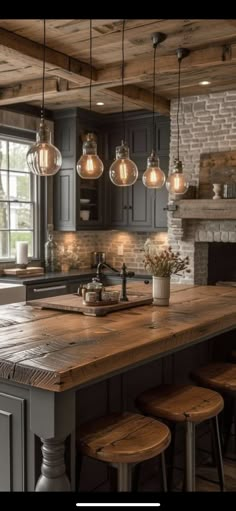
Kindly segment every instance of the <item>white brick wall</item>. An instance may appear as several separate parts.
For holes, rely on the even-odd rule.
[[[191,184],[199,186],[200,154],[229,150],[236,150],[236,90],[228,92],[182,98],[181,103],[181,112],[179,117],[180,125],[180,157]],[[189,255],[191,272],[184,277],[175,277],[175,281],[207,284],[207,263],[208,255],[207,242],[236,242],[236,221],[186,221],[181,225],[180,219],[173,219],[172,213],[168,213],[168,234],[169,242],[174,248],[179,250],[183,256]],[[170,152],[170,169],[177,152],[177,127],[176,123],[177,101],[173,100],[171,104],[171,129]]]

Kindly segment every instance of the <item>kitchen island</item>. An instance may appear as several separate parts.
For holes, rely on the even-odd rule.
[[[84,386],[88,386],[111,376],[179,351],[236,328],[236,288],[230,287],[172,285],[170,307],[161,307],[146,305],[124,311],[114,312],[103,318],[85,316],[75,313],[64,313],[53,310],[42,310],[22,304],[17,304],[0,307],[0,444],[2,463],[0,467],[0,490],[9,490],[33,491],[37,476],[37,452],[35,436],[40,437],[42,444],[42,460],[41,473],[36,486],[36,491],[62,491],[74,489],[73,471],[75,460],[75,427],[76,391]],[[71,439],[70,443],[71,463],[71,485],[66,475],[64,457],[64,443],[69,434]],[[128,293],[132,290],[150,293],[150,288],[140,283],[128,283]]]

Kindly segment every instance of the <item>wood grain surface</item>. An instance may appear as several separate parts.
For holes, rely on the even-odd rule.
[[[126,309],[152,303],[152,297],[149,295],[137,294],[133,295],[129,294],[129,298],[127,302],[121,302],[110,304],[106,302],[102,305],[83,304],[83,298],[75,294],[66,294],[64,295],[58,296],[26,302],[30,305],[42,307],[44,309],[54,309],[58,310],[75,312],[79,312],[85,315],[92,316],[104,316],[114,311]]]
[[[0,329],[0,378],[19,383],[59,392],[93,382],[97,379],[171,353],[190,346],[225,331],[236,328],[236,288],[216,286],[182,286],[174,285],[172,289],[169,307],[160,307],[150,304],[127,310],[114,312],[103,318],[83,316],[79,314],[42,310],[20,304],[0,307],[0,320],[5,322]],[[141,290],[141,284],[132,283],[128,286],[134,293]],[[143,292],[146,287],[143,283]]]

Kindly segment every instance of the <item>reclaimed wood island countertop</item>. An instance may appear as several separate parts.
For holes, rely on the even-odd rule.
[[[231,287],[173,285],[169,307],[159,307],[151,304],[112,313],[105,317],[89,317],[76,313],[70,313],[51,310],[42,310],[22,304],[17,304],[1,307],[0,322],[0,378],[5,380],[55,392],[60,392],[87,384],[125,369],[174,352],[214,336],[222,332],[236,328],[236,288]],[[141,283],[128,283],[128,291],[140,291],[150,293],[151,287]]]

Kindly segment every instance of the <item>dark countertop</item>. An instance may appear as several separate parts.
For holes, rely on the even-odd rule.
[[[96,271],[92,269],[88,269],[84,270],[72,270],[68,272],[61,272],[45,273],[44,275],[40,276],[35,275],[35,276],[24,277],[20,278],[20,277],[5,275],[1,275],[0,282],[5,282],[23,284],[27,285],[36,283],[40,284],[58,281],[64,280],[68,280],[81,277],[87,277],[89,278],[95,276]]]
[[[35,275],[35,276],[24,277],[20,278],[15,276],[3,275],[0,278],[0,282],[5,282],[22,284],[26,285],[35,284],[41,284],[53,282],[58,281],[68,280],[72,280],[81,277],[86,277],[89,279],[96,276],[96,269],[86,269],[84,270],[72,270],[68,272],[61,272],[45,273],[44,275],[40,276]],[[109,270],[104,268],[102,271],[105,277],[117,278],[118,279],[120,278],[118,272],[117,274]],[[141,273],[135,272],[135,278],[142,279],[151,279],[151,275],[145,273]],[[130,267],[129,269],[131,272],[132,270]]]

